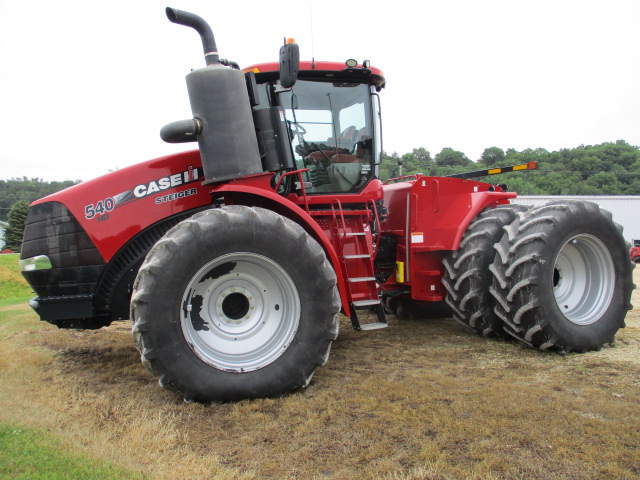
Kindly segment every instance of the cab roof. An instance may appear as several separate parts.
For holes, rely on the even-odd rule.
[[[351,81],[361,83],[367,83],[375,86],[379,90],[385,86],[385,80],[383,72],[378,68],[371,66],[364,68],[360,63],[354,67],[349,67],[345,63],[320,61],[300,61],[298,78],[303,79],[316,79],[320,80],[333,79],[337,81]],[[259,77],[278,78],[279,62],[269,62],[265,63],[251,65],[243,69],[243,72],[253,72]]]

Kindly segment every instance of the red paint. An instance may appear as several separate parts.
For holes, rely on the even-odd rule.
[[[425,177],[418,175],[411,181],[384,185],[385,205],[389,212],[382,224],[382,231],[393,233],[398,237],[398,260],[405,263],[405,282],[399,285],[392,276],[385,284],[384,289],[393,290],[411,287],[411,297],[417,300],[430,301],[439,301],[444,299],[445,293],[440,281],[443,274],[442,259],[448,251],[457,249],[463,234],[475,216],[486,208],[507,203],[511,199],[516,197],[516,193],[504,192],[494,186],[476,181],[442,177]]]
[[[202,186],[203,175],[200,171],[198,180],[185,183],[184,173],[192,169],[202,169],[199,151],[190,151],[160,158],[124,168],[98,178],[71,187],[62,191],[36,201],[35,204],[51,201],[56,201],[65,205],[86,231],[102,255],[106,262],[133,236],[153,224],[169,216],[211,203],[210,189]],[[131,192],[129,201],[114,205],[113,210],[107,211],[104,206],[106,199],[114,199],[126,192]],[[91,218],[87,218],[87,207],[91,205],[95,206],[102,202],[102,214],[94,214]],[[134,191],[143,196],[139,198],[135,195]],[[169,195],[176,195],[173,199]]]

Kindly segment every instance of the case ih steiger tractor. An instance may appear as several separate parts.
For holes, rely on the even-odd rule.
[[[596,350],[613,341],[630,306],[632,264],[619,226],[594,203],[557,202],[529,209],[509,203],[516,196],[503,186],[475,181],[473,177],[536,167],[525,165],[444,177],[415,175],[384,184],[377,178],[381,149],[379,93],[386,83],[382,72],[368,63],[299,62],[297,44],[290,43],[281,48],[279,62],[256,65],[241,71],[235,63],[219,58],[211,29],[199,16],[167,8],[170,21],[194,28],[201,36],[207,65],[185,77],[194,118],[167,124],[160,133],[167,142],[198,142],[199,150],[171,155],[122,169],[34,202],[29,211],[21,256],[22,271],[37,295],[30,303],[42,319],[63,328],[99,329],[117,319],[132,319],[133,337],[143,362],[164,387],[180,393],[186,401],[220,401],[280,395],[308,384],[317,366],[324,365],[338,330],[340,312],[349,317],[356,331],[387,327],[386,312],[401,314],[430,306],[450,308],[454,317],[471,330],[488,337],[512,338],[539,349],[564,352]]]

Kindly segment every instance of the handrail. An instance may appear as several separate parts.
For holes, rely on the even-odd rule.
[[[300,186],[306,212],[309,213],[310,209],[309,208],[307,196],[302,175],[303,173],[308,171],[308,167],[304,169],[296,170],[288,172],[282,173],[274,189],[275,192],[277,192],[282,182],[285,177],[293,174],[297,175],[300,183]]]
[[[376,223],[377,228],[375,236],[376,237],[375,246],[373,254],[373,257],[376,259],[379,246],[380,228],[380,222],[376,205],[374,201],[370,200],[367,202],[372,204],[375,221],[375,225]],[[372,232],[372,235],[374,235],[374,232]]]
[[[341,240],[346,237],[346,223],[341,203],[339,199],[333,199],[331,204],[332,214],[336,223],[336,227],[338,228],[338,232],[340,235]],[[342,233],[339,228],[335,211],[334,206],[337,203],[340,215],[340,218],[342,222]],[[341,246],[342,249],[342,242],[340,242]]]

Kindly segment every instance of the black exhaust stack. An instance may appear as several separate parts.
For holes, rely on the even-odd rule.
[[[190,27],[196,30],[199,34],[202,41],[205,59],[207,65],[219,63],[219,57],[215,40],[212,30],[205,20],[195,14],[168,7],[165,10],[169,20],[173,23]]]
[[[186,77],[188,92],[194,120],[183,120],[166,125],[161,131],[161,136],[164,141],[171,143],[198,141],[205,177],[205,184],[215,183],[251,175],[263,173],[262,166],[245,78],[241,71],[221,65],[213,33],[209,25],[198,15],[167,7],[166,14],[171,22],[193,28],[200,34],[207,66],[189,73]]]

